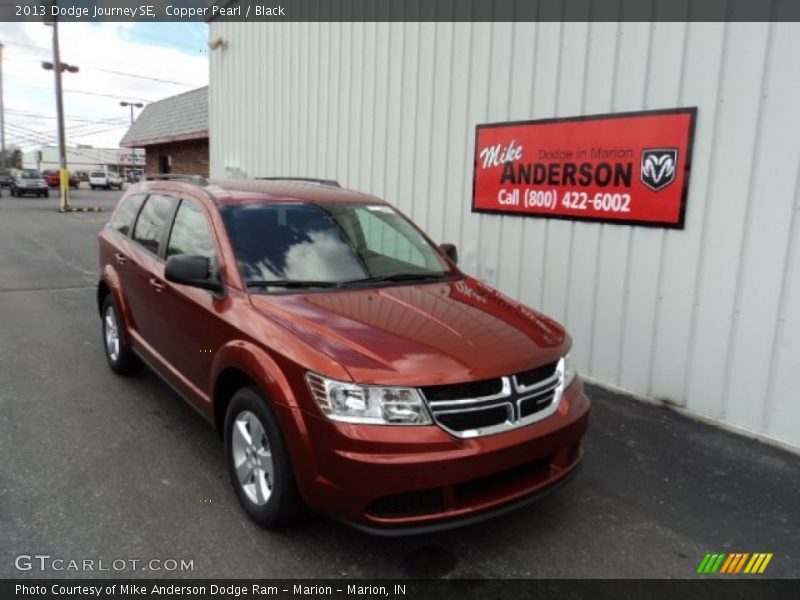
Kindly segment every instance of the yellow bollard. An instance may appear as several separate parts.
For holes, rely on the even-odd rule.
[[[69,196],[69,173],[67,168],[60,168],[60,212],[66,212],[70,210]]]

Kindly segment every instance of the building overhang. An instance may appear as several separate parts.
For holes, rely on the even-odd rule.
[[[145,148],[149,146],[167,144],[186,141],[201,140],[208,140],[209,134],[208,129],[200,131],[176,135],[154,138],[143,140],[124,141],[120,143],[120,147],[133,148]]]

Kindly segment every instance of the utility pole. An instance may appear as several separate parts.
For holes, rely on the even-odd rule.
[[[130,123],[132,127],[134,123],[134,107],[139,108],[143,108],[143,103],[137,102],[120,101],[119,105],[123,107],[130,106]],[[137,170],[136,159],[136,148],[132,146],[131,151],[131,170]]]
[[[4,47],[2,43],[0,43],[0,152],[2,152],[0,162],[0,168],[5,168],[7,163],[6,155],[5,134],[4,96],[3,91],[3,75],[2,71],[3,63],[2,52]]]
[[[139,102],[133,102],[121,101],[119,105],[123,107],[130,106],[130,124],[133,125],[134,121],[134,107],[139,108],[143,108],[143,103]]]
[[[60,183],[60,211],[65,212],[70,210],[69,195],[69,186],[66,156],[66,147],[64,121],[62,81],[61,73],[62,75],[58,33],[58,20],[55,16],[52,23],[53,31],[53,67],[55,80],[59,149]]]
[[[66,147],[63,102],[62,79],[62,71],[66,70],[72,73],[78,73],[79,67],[61,62],[59,45],[57,16],[54,16],[52,21],[44,24],[53,27],[53,62],[43,62],[42,67],[47,70],[51,69],[54,71],[56,95],[57,123],[58,128],[60,179],[60,212],[67,212],[71,210],[69,199],[69,177],[67,169]],[[58,5],[57,0],[53,0],[53,5]]]

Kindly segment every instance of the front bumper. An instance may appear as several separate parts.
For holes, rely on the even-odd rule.
[[[292,456],[305,455],[307,464],[295,464],[295,473],[300,490],[309,507],[334,515],[370,532],[388,534],[411,534],[461,525],[514,508],[558,487],[574,473],[583,455],[582,440],[587,430],[590,406],[580,379],[566,390],[556,413],[542,421],[502,433],[469,439],[455,438],[437,426],[369,426],[338,423],[303,412],[305,448]]]

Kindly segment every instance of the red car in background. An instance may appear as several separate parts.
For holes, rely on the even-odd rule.
[[[45,170],[42,174],[48,186],[54,188],[60,186],[60,174],[58,170]],[[69,187],[75,189],[79,188],[81,179],[75,173],[69,173]]]
[[[230,480],[244,509],[258,524],[275,529],[289,524],[303,505],[333,515],[370,532],[389,534],[417,533],[473,522],[525,504],[571,479],[581,460],[591,404],[569,357],[571,338],[559,324],[458,270],[454,245],[437,246],[404,215],[382,200],[327,182],[179,180],[177,176],[161,176],[129,187],[99,238],[100,279],[96,293],[107,363],[116,374],[132,374],[142,362],[154,369],[218,429],[224,439]]]

